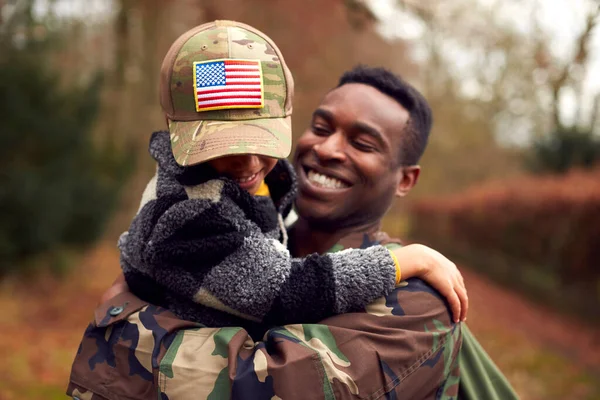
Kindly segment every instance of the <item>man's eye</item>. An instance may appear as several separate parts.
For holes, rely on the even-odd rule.
[[[372,152],[376,150],[376,148],[372,145],[364,142],[358,141],[354,141],[353,144],[354,147],[361,151],[366,152]]]
[[[313,133],[314,133],[321,136],[328,135],[330,134],[330,130],[326,128],[321,126],[313,125],[312,128]]]

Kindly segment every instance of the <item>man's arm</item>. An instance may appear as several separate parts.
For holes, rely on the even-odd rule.
[[[396,288],[392,293],[368,306],[367,312],[341,315],[326,319],[319,324],[288,325],[268,330],[262,342],[252,343],[240,328],[224,328],[217,333],[213,330],[183,331],[179,333],[177,350],[161,362],[160,371],[170,371],[169,375],[161,374],[158,379],[160,391],[170,399],[176,393],[202,393],[197,398],[226,398],[341,399],[374,398],[447,399],[456,398],[459,384],[458,356],[461,343],[461,324],[452,324],[447,307],[442,298],[425,283],[417,279],[411,279],[404,286]]]
[[[187,329],[198,329],[201,325],[180,319],[165,309],[148,304],[129,292],[122,292],[96,307],[93,319],[85,330],[72,366],[67,393],[74,398],[97,400],[142,400],[157,398],[156,380],[158,364],[172,344],[176,344],[173,340],[177,333]]]
[[[461,324],[452,324],[445,302],[433,289],[419,279],[411,279],[389,295],[369,305],[366,312],[339,315],[315,324],[288,325],[268,330],[262,342],[254,342],[242,328],[202,328],[195,324],[178,319],[168,311],[149,305],[127,292],[119,294],[97,308],[95,320],[88,328],[74,362],[68,394],[85,393],[86,397],[95,394],[100,399],[117,399],[123,396],[133,399],[145,399],[153,393],[162,393],[162,398],[179,399],[228,399],[262,398],[307,399],[318,398],[333,399],[379,398],[385,395],[416,399],[454,399],[458,390],[458,356],[461,340]]]

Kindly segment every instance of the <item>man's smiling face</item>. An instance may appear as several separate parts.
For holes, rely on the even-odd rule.
[[[369,223],[381,217],[388,209],[395,195],[405,195],[416,182],[419,167],[402,167],[400,157],[401,142],[405,139],[404,131],[409,119],[409,112],[391,97],[368,85],[357,83],[348,83],[329,92],[314,113],[309,129],[301,136],[297,143],[294,162],[298,177],[299,193],[295,204],[300,216],[320,225],[333,229]]]

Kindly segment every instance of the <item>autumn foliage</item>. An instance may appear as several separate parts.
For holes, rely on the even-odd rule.
[[[426,199],[415,204],[412,210],[412,237],[425,241],[455,256],[468,258],[484,271],[519,285],[527,291],[541,296],[547,300],[554,298],[561,304],[578,304],[580,311],[591,309],[600,302],[600,177],[600,167],[590,171],[574,171],[562,176],[527,177],[504,183],[481,186],[456,195],[439,199]]]

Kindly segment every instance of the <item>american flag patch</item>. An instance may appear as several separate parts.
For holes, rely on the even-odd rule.
[[[201,111],[242,108],[262,108],[264,104],[264,99],[262,79],[262,70],[260,61],[254,60],[222,59],[203,62],[194,62],[195,79],[194,83],[196,100],[196,111]]]

